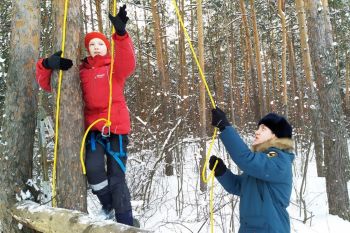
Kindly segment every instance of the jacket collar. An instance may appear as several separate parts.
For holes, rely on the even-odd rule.
[[[83,65],[84,67],[89,69],[94,67],[95,68],[103,66],[109,65],[111,61],[111,59],[110,55],[101,56],[97,55],[94,57],[92,57],[90,56],[83,59]]]
[[[275,138],[277,139],[272,139],[257,145],[252,146],[252,150],[255,152],[263,152],[267,150],[268,148],[273,147],[277,148],[278,149],[290,152],[293,150],[294,146],[294,142],[292,139],[288,138]]]

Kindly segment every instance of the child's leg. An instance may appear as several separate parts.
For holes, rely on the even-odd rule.
[[[103,147],[99,143],[95,142],[95,143],[92,147],[91,143],[87,144],[86,149],[86,155],[85,162],[87,178],[88,182],[92,188],[92,193],[96,194],[102,205],[103,209],[109,211],[112,207],[112,198],[111,193],[109,188],[107,175],[105,169],[105,152]]]
[[[116,218],[117,222],[132,226],[133,224],[133,220],[131,204],[131,199],[129,190],[126,183],[125,174],[113,157],[107,155],[107,167],[109,182],[110,189],[112,193],[113,205],[114,210],[115,208]],[[111,144],[112,150],[116,152],[120,152],[119,137],[118,135],[112,135],[110,140]],[[128,143],[126,134],[123,138],[123,151],[126,153],[127,150],[126,147]],[[120,157],[121,160],[126,167],[127,157]]]

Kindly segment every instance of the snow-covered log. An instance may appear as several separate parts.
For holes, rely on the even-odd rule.
[[[140,229],[117,223],[111,220],[95,220],[86,214],[79,211],[71,210],[60,208],[53,208],[48,206],[40,205],[37,203],[30,201],[25,201],[17,203],[11,210],[12,215],[16,220],[30,228],[45,233],[65,233],[69,232],[80,233],[107,233],[111,232],[116,233],[136,233],[151,232],[149,231]]]

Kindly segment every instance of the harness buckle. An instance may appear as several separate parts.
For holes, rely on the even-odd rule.
[[[109,126],[105,125],[102,127],[102,130],[101,135],[104,137],[110,137],[110,126],[108,125]],[[105,129],[107,126],[107,131],[105,135]]]

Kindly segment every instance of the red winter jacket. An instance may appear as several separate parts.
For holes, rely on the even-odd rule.
[[[84,60],[80,67],[80,77],[83,96],[85,105],[84,109],[85,123],[85,128],[89,127],[94,121],[100,118],[104,118],[107,119],[108,112],[109,90],[109,79],[110,63],[111,59],[109,55],[103,56],[96,55],[93,59],[91,56]],[[115,42],[115,52],[112,87],[112,101],[110,121],[112,122],[111,127],[111,133],[116,134],[128,134],[130,131],[130,118],[124,95],[124,87],[126,79],[133,73],[136,65],[135,60],[134,47],[131,39],[127,33],[122,36],[115,34],[112,37]],[[41,88],[48,92],[51,91],[50,81],[52,70],[42,66],[42,58],[37,62],[36,69],[36,78]],[[94,126],[91,130],[97,130],[102,131],[102,127],[106,124],[103,120]]]

